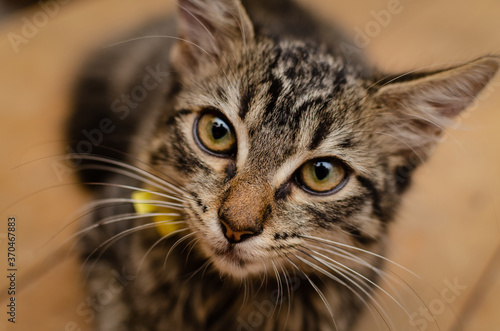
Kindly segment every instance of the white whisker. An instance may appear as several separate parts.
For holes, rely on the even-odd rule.
[[[160,237],[156,242],[151,245],[151,246],[146,252],[140,262],[138,268],[137,273],[138,275],[141,268],[147,257],[154,248],[162,241],[178,233],[185,231],[187,229],[178,229]],[[170,222],[166,221],[165,223],[171,224]]]
[[[292,265],[297,270],[305,277],[317,293],[324,304],[332,320],[335,327],[335,330],[339,331],[329,303],[323,293],[304,271],[301,270],[291,259],[288,255],[284,255]],[[296,255],[292,253],[290,254],[294,255],[296,258],[300,259],[301,258]]]
[[[106,250],[116,241],[124,237],[129,234],[142,230],[156,227],[160,223],[164,223],[169,222],[169,224],[182,224],[186,221],[172,221],[168,221],[154,222],[136,226],[130,229],[125,230],[115,235],[108,239],[93,250],[87,257],[82,264],[82,271],[86,265],[91,257],[99,250],[104,246],[105,246],[101,251],[99,255],[94,263],[95,264]],[[141,217],[145,217],[142,214]]]
[[[308,239],[335,247],[335,245],[369,254],[369,255],[374,256],[388,262],[396,266],[409,273],[413,276],[420,280],[422,280],[420,276],[417,275],[408,269],[393,261],[387,258],[375,253],[356,247],[346,244],[340,243],[333,241],[317,237],[307,236],[301,236],[305,239]],[[404,307],[401,303],[392,296],[388,294],[384,289],[383,292],[387,295],[412,319],[411,315]],[[424,300],[405,282],[400,278],[400,279],[412,292],[426,308],[428,311],[429,309]],[[434,321],[439,329],[439,325],[434,315],[431,314]],[[380,285],[375,286],[381,290]]]
[[[173,194],[177,194],[179,196],[186,197],[186,192],[178,192],[177,190],[173,190],[179,193],[174,193],[171,186],[174,186],[167,182],[162,179],[152,175],[152,181],[140,175],[136,174],[132,171],[126,170],[105,165],[91,164],[93,165],[88,165],[80,166],[79,169],[81,170],[85,169],[100,170],[108,171],[113,173],[120,174],[129,178],[135,179],[152,187],[159,189],[159,190]],[[179,199],[178,197],[175,199]]]
[[[394,265],[407,272],[413,276],[420,280],[422,280],[422,278],[410,270],[395,262],[379,254],[371,252],[367,250],[357,247],[342,243],[325,239],[323,238],[312,236],[302,235],[299,237],[306,239],[310,239],[316,241],[318,241],[335,246],[339,246],[358,251],[374,256],[388,262],[393,265]]]
[[[350,268],[339,262],[313,250],[309,250],[314,254],[316,254],[316,256],[310,255],[313,259],[319,262],[326,267],[328,267],[337,272],[359,289],[370,299],[371,303],[375,305],[378,311],[383,314],[383,318],[385,322],[391,324],[390,327],[388,324],[389,329],[395,329],[392,321],[386,311],[378,302],[370,292],[371,288],[368,284],[374,286],[391,298],[401,309],[411,317],[410,315],[402,305],[388,293],[371,280]],[[327,261],[326,261],[320,257],[326,258],[328,260],[338,265],[338,267]],[[347,274],[342,271],[342,269],[346,270]],[[355,279],[358,281],[357,283]],[[350,278],[353,277],[354,279]]]
[[[128,185],[124,185],[112,183],[87,182],[86,185],[110,186],[114,187],[123,188],[128,190],[145,192],[154,195],[181,202],[185,200],[178,198],[182,195],[170,195],[168,191],[155,191],[139,187],[132,186]]]
[[[281,278],[274,261],[271,260],[271,261],[276,278],[278,287],[277,290],[277,296],[278,300],[276,301],[274,305],[273,312],[272,314],[274,315],[278,305],[278,301],[283,295],[283,291],[282,287]],[[280,307],[277,314],[279,315],[279,313],[281,310],[281,305],[280,303]]]
[[[390,281],[393,281],[398,284],[405,286],[406,290],[411,290],[412,294],[416,294],[412,287],[398,275],[390,271],[390,273],[386,272],[381,269],[376,267],[359,257],[340,248],[335,247],[331,246],[328,248],[312,245],[308,245],[308,247],[325,252],[338,256],[342,258],[359,264],[370,269],[376,273],[380,277],[382,281],[385,281],[387,285],[393,292],[399,294],[395,287],[391,283]],[[398,296],[400,302],[403,301],[403,297]]]
[[[171,189],[177,192],[182,195],[183,195],[187,192],[180,187],[178,187],[160,177],[157,176],[147,171],[136,166],[131,165],[120,161],[104,157],[87,154],[77,154],[72,156],[74,157],[85,160],[101,162],[114,165],[119,167],[124,168],[137,173],[141,175],[145,178],[149,178],[164,185],[167,186],[162,188],[166,191],[170,191],[168,190]]]
[[[167,261],[172,251],[181,243],[185,240],[192,236],[196,235],[194,234],[196,233],[192,232],[182,237],[175,242],[170,248],[165,257],[163,265],[163,269],[165,269],[167,264]],[[185,229],[180,229],[184,231],[188,230],[187,228]],[[176,230],[179,231],[181,230]]]

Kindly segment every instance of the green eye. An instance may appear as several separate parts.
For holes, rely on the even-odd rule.
[[[236,137],[233,129],[229,122],[225,118],[224,116],[212,113],[205,113],[200,116],[196,123],[195,133],[197,140],[203,149],[211,154],[218,156],[224,156],[224,157],[233,155],[236,148]]]
[[[296,177],[298,182],[306,191],[319,194],[330,193],[336,189],[341,188],[345,180],[347,173],[344,165],[338,161],[331,159],[318,159],[309,161],[302,166],[299,170]]]

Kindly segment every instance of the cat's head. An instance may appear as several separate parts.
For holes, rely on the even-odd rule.
[[[273,271],[273,263],[279,268],[311,270],[327,256],[359,268],[347,255],[332,255],[348,245],[380,253],[386,232],[412,173],[426,158],[447,124],[474,100],[499,68],[499,60],[489,56],[454,68],[429,73],[409,74],[382,79],[380,74],[371,74],[362,66],[351,63],[317,40],[298,40],[291,37],[275,39],[253,24],[240,2],[235,0],[180,0],[179,40],[170,58],[178,80],[174,103],[174,112],[162,121],[150,146],[150,160],[159,169],[170,176],[187,192],[183,203],[186,225],[198,240],[197,249],[210,259],[221,273],[239,277]]]

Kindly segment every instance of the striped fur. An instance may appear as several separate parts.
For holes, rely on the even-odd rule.
[[[497,58],[487,57],[453,69],[388,78],[363,64],[361,60],[344,56],[339,47],[343,36],[288,0],[260,1],[212,0],[180,0],[179,41],[174,42],[167,38],[148,39],[111,48],[90,63],[78,89],[77,109],[68,131],[75,142],[83,139],[81,132],[106,116],[113,119],[118,128],[92,153],[117,159],[141,168],[144,162],[153,166],[149,169],[164,182],[173,184],[181,190],[183,231],[163,241],[152,227],[135,231],[112,244],[102,255],[92,254],[102,243],[120,233],[148,223],[147,219],[104,225],[93,230],[86,236],[82,250],[88,266],[90,295],[97,295],[115,274],[124,270],[134,279],[101,308],[97,316],[96,329],[102,330],[349,330],[354,324],[378,278],[376,271],[382,264],[381,259],[355,249],[365,249],[375,254],[383,254],[388,229],[413,172],[427,157],[445,125],[471,102],[492,77],[499,67]],[[197,144],[192,131],[196,120],[207,109],[218,109],[234,127],[237,138],[237,151],[234,156],[222,158],[207,154]],[[346,166],[348,177],[342,187],[333,194],[316,195],[306,191],[296,182],[294,174],[306,161],[332,156]],[[110,105],[123,94],[139,84],[147,72],[146,65],[159,69],[165,79],[123,121]],[[120,174],[113,176],[98,169],[81,174],[84,180],[97,180],[114,185],[96,192],[98,198],[130,198],[130,190],[115,185],[149,187],[143,181]],[[253,217],[261,228],[259,235],[233,245],[224,236],[220,218],[229,218],[235,228]],[[133,212],[129,204],[95,209],[89,225],[114,216]],[[160,32],[172,36],[171,23],[159,22],[140,32],[139,37]],[[366,279],[361,281],[366,292],[352,293],[352,270]],[[346,266],[339,273],[318,252]],[[340,243],[347,254],[334,255],[329,242]],[[106,145],[127,153],[111,152]],[[276,300],[276,291],[281,287],[281,298]]]

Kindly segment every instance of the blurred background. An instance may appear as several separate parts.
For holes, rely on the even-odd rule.
[[[0,1],[0,220],[0,307],[0,330],[90,330],[92,319],[83,311],[95,309],[92,299],[85,295],[78,261],[71,253],[71,242],[65,242],[79,225],[73,224],[60,231],[74,212],[90,198],[73,184],[75,180],[70,170],[58,167],[66,147],[63,134],[64,123],[70,111],[70,91],[80,66],[94,48],[119,40],[123,33],[149,20],[175,10],[173,0],[53,0],[43,2],[31,1]],[[413,273],[396,266],[389,267],[391,281],[384,283],[384,289],[392,293],[405,309],[401,308],[381,291],[378,296],[394,325],[393,330],[498,330],[500,319],[498,308],[500,293],[500,79],[498,76],[474,106],[459,119],[457,128],[450,129],[430,161],[417,171],[414,182],[391,234],[389,257]],[[500,2],[496,0],[361,0],[355,1],[325,0],[301,0],[304,4],[324,19],[335,21],[362,46],[368,60],[386,72],[398,72],[456,64],[486,54],[500,54]],[[7,217],[16,217],[17,307],[16,324],[7,323],[6,307],[8,298],[7,263]],[[367,312],[357,330],[388,329],[383,320],[376,321]],[[413,327],[408,315],[413,316]]]
[[[16,1],[8,0],[3,0],[1,1],[0,2],[0,15],[4,15],[14,11],[21,8],[31,5],[36,3],[38,1],[28,0],[20,0]]]

